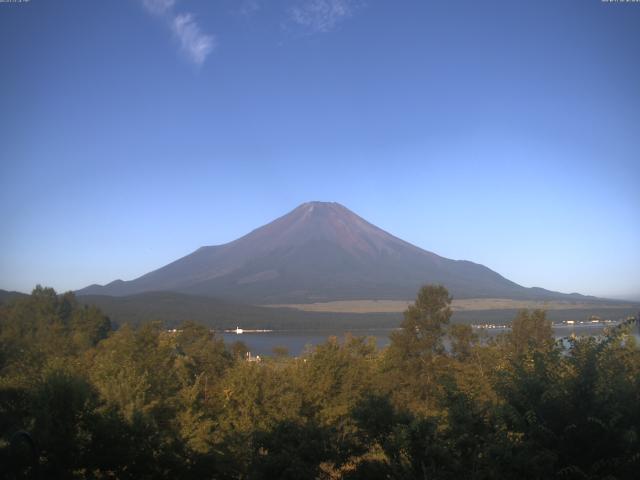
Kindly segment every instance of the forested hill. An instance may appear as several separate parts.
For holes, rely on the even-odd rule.
[[[27,297],[28,295],[20,292],[12,291],[8,291],[0,289],[0,303],[5,303],[14,299]]]
[[[304,312],[288,308],[273,308],[234,303],[213,298],[170,292],[150,292],[140,294],[120,297],[93,295],[85,295],[77,296],[78,301],[85,304],[98,306],[109,315],[115,325],[131,324],[138,325],[145,322],[159,320],[168,328],[174,328],[186,321],[195,321],[210,328],[221,329],[235,328],[239,326],[246,328],[294,329],[300,330],[329,328],[348,329],[386,327],[396,327],[403,316],[399,313],[370,313],[366,314],[348,313],[334,313]]]
[[[248,361],[243,343],[228,345],[206,327],[186,322],[178,332],[169,332],[153,323],[113,330],[109,320],[98,308],[84,306],[71,294],[58,295],[52,289],[36,288],[31,296],[0,304],[0,479],[32,478],[82,480],[111,479],[181,479],[185,480],[280,479],[362,480],[377,479],[451,479],[534,480],[555,478],[636,480],[640,465],[640,352],[629,323],[607,330],[602,337],[577,337],[554,342],[551,325],[542,311],[522,311],[512,320],[512,329],[489,342],[481,340],[468,325],[450,324],[450,295],[441,285],[422,288],[387,348],[378,350],[374,342],[358,337],[331,338],[294,359],[282,348],[260,361]]]
[[[125,324],[138,325],[152,321],[159,321],[167,328],[174,328],[186,321],[194,321],[213,329],[226,329],[238,326],[245,328],[264,328],[280,330],[312,330],[335,329],[340,331],[379,328],[397,328],[402,318],[402,313],[364,313],[308,312],[287,308],[263,307],[230,302],[214,298],[170,292],[151,292],[135,295],[118,297],[98,295],[88,295],[76,296],[78,302],[90,306],[95,305],[108,315],[115,329]],[[555,322],[570,320],[586,320],[593,315],[615,320],[635,314],[640,308],[640,304],[627,304],[622,307],[595,304],[591,307],[551,310],[547,311],[547,318]],[[454,311],[451,320],[461,323],[507,323],[518,313],[518,309],[502,309]],[[0,304],[19,298],[28,298],[25,293],[0,291]]]

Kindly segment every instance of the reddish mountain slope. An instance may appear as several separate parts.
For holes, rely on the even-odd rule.
[[[371,224],[338,203],[310,202],[228,244],[203,247],[174,262],[131,281],[116,281],[104,286],[93,285],[77,292],[81,294],[127,295],[151,291],[171,291],[233,299],[249,303],[295,303],[350,299],[411,299],[423,283],[443,283],[456,298],[487,297],[538,299],[582,298],[577,294],[566,295],[537,288],[524,288],[484,266],[467,261],[450,260],[419,248],[396,237]]]

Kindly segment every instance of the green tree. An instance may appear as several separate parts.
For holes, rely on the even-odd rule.
[[[478,336],[474,333],[471,325],[457,324],[455,325],[451,325],[448,332],[451,343],[451,352],[453,356],[462,361],[468,360],[471,356],[474,348],[478,342]]]
[[[391,341],[387,354],[386,376],[388,380],[388,387],[397,405],[411,405],[425,412],[436,406],[437,377],[446,366],[447,360],[444,356],[445,350],[443,341],[452,312],[450,306],[452,300],[446,288],[440,285],[426,285],[421,288],[414,304],[409,306],[404,313],[404,319],[399,330],[391,335]]]
[[[554,346],[555,341],[551,322],[546,319],[546,311],[537,309],[532,311],[526,310],[521,310],[511,324],[511,332],[508,336],[509,341],[516,355],[522,355],[536,351],[541,352],[547,351]]]
[[[444,352],[443,339],[446,333],[445,328],[449,323],[452,312],[450,306],[452,300],[446,288],[441,285],[426,285],[421,288],[413,305],[410,305],[404,313],[404,319],[401,325],[401,330],[391,335],[391,350],[403,359],[419,358],[426,358]]]

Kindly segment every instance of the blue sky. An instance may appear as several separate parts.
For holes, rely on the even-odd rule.
[[[596,0],[531,1],[217,0],[185,0],[35,1],[0,4],[0,213],[3,225],[0,241],[0,289],[28,291],[38,282],[62,291],[121,278],[132,279],[203,246],[228,242],[310,200],[337,201],[395,235],[443,256],[480,262],[522,285],[599,295],[640,296],[640,3],[613,3]]]

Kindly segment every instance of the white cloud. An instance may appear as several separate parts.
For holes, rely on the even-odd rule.
[[[214,36],[202,33],[192,14],[186,13],[176,15],[172,23],[172,29],[181,43],[181,47],[190,60],[199,65],[203,63],[208,55],[212,52],[216,44]]]
[[[173,10],[178,0],[140,0],[143,6],[150,14],[158,16],[164,19],[180,43],[181,49],[188,59],[199,66],[203,64],[207,57],[214,49],[216,45],[215,36],[204,33],[196,21],[193,13],[177,13]]]
[[[142,0],[142,3],[146,10],[153,14],[159,15],[163,14],[171,10],[175,4],[175,0]]]
[[[351,16],[356,7],[354,1],[350,0],[304,0],[289,9],[289,16],[292,21],[300,26],[307,28],[315,32],[327,32],[331,30],[341,21]]]

